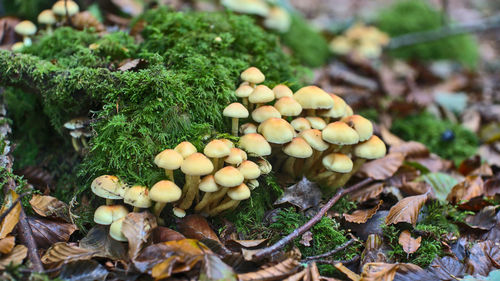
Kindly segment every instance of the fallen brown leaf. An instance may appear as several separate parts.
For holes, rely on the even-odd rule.
[[[79,243],[79,247],[85,249],[89,251],[94,252],[93,256],[107,258],[113,260],[125,260],[127,257],[127,252],[125,248],[124,244],[114,239],[109,236],[109,227],[101,225],[96,225],[89,231],[85,237],[81,239]]]
[[[354,193],[350,196],[351,199],[360,203],[363,202],[368,201],[368,200],[377,198],[382,192],[384,188],[384,183],[375,183]]]
[[[79,260],[87,260],[93,257],[95,252],[85,249],[81,248],[76,245],[63,242],[59,242],[51,246],[42,257],[41,260],[44,264],[49,265],[52,267],[56,267],[64,263]]]
[[[370,209],[364,210],[357,210],[355,211],[351,214],[343,214],[344,217],[346,221],[359,224],[364,223],[369,219],[374,216],[383,202],[381,199],[378,204],[374,207]]]
[[[420,210],[425,203],[427,199],[427,194],[412,196],[404,198],[391,208],[388,215],[385,220],[386,225],[395,224],[400,222],[404,222],[409,223],[415,226],[417,221],[418,215]]]
[[[459,261],[450,256],[446,256],[441,258],[435,258],[429,266],[427,271],[432,274],[434,278],[433,280],[456,280],[456,278],[461,278],[465,276],[465,266]]]
[[[241,281],[250,281],[271,280],[282,280],[287,277],[295,273],[299,269],[300,265],[298,261],[289,258],[275,265],[263,267],[257,271],[240,274],[238,274],[238,279]]]
[[[471,228],[484,230],[486,231],[491,229],[495,226],[496,222],[496,210],[495,206],[486,206],[480,211],[476,214],[471,216],[469,216],[465,219],[465,223]]]
[[[27,217],[30,226],[33,232],[33,235],[38,247],[43,248],[47,248],[58,242],[67,242],[73,232],[77,230],[76,225],[68,223],[59,222],[46,219],[31,217]]]
[[[40,216],[45,217],[61,219],[71,224],[71,221],[68,204],[64,203],[56,198],[51,196],[46,196],[35,194],[30,201],[30,203],[34,211]]]
[[[80,30],[82,30],[90,28],[94,28],[96,32],[100,32],[105,31],[105,26],[95,17],[88,11],[83,11],[74,15],[71,20],[74,27]]]
[[[149,212],[145,211],[140,213],[134,212],[128,214],[125,218],[122,225],[122,232],[124,236],[128,239],[129,247],[129,256],[132,260],[136,258],[139,254],[145,244],[146,244],[151,233],[157,226],[156,218]]]
[[[7,236],[7,237],[0,239],[0,253],[5,254],[7,254],[11,252],[15,245],[15,237],[13,236]]]
[[[404,251],[408,254],[411,254],[417,251],[421,244],[420,245],[422,237],[421,239],[420,235],[419,237],[415,239],[411,237],[411,233],[407,230],[403,230],[405,231],[402,231],[399,237],[398,243],[402,246]]]
[[[467,176],[464,181],[454,186],[448,195],[447,199],[450,203],[455,204],[459,203],[459,202],[471,200],[472,198],[480,196],[484,194],[484,183],[481,177],[477,176]]]
[[[17,206],[12,209],[4,218],[0,223],[0,239],[5,238],[14,229],[17,224],[19,220],[19,216],[21,211],[21,207],[20,203],[17,203]],[[14,190],[9,190],[4,200],[4,204],[0,210],[0,214],[2,214],[8,210],[12,206],[13,202],[17,200],[19,196]]]
[[[6,266],[10,265],[14,265],[15,266],[21,264],[24,259],[26,258],[27,254],[27,248],[23,245],[16,245],[10,253],[0,258],[0,270],[4,270]]]
[[[199,215],[188,215],[181,220],[177,225],[180,232],[188,238],[197,239],[199,240],[208,239],[214,240],[221,244],[222,244],[218,237],[209,225],[207,221],[203,216]]]
[[[400,153],[391,153],[380,159],[374,160],[366,163],[360,168],[360,173],[368,177],[372,178],[376,180],[384,180],[390,177],[401,167],[403,163],[405,158],[404,154]]]
[[[305,176],[298,182],[290,186],[285,189],[283,195],[278,198],[273,204],[275,206],[283,204],[290,204],[297,207],[302,211],[306,210],[314,206],[317,206],[321,200],[322,193],[319,187],[316,183],[309,181]]]
[[[478,275],[487,276],[491,270],[500,268],[500,245],[492,241],[483,241],[475,244],[470,250],[470,254],[466,262],[466,270],[468,274],[474,275]]]
[[[381,125],[379,127],[382,139],[387,145],[392,146],[400,145],[401,144],[405,142],[400,138],[393,134],[388,130],[386,126]]]
[[[411,270],[412,271],[424,271],[416,265],[412,264],[396,263],[397,264],[379,263],[368,263],[363,266],[361,277],[361,281],[392,281],[397,273],[402,271],[403,272]]]
[[[70,262],[61,266],[60,274],[59,274],[58,278],[62,280],[105,280],[109,273],[107,269],[101,264],[94,260],[80,260],[76,261]]]
[[[159,243],[163,242],[181,240],[186,238],[185,236],[178,232],[166,227],[161,226],[157,226],[153,231],[152,236],[153,243]]]
[[[421,157],[425,157],[429,156],[429,151],[427,147],[423,144],[419,142],[414,141],[410,141],[408,142],[404,142],[390,147],[389,152],[389,154],[394,153],[401,153],[406,157],[412,157],[416,158]]]

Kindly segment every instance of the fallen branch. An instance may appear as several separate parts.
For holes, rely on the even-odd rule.
[[[500,28],[500,14],[488,18],[467,23],[446,26],[438,29],[407,34],[392,38],[387,48],[391,50],[408,46],[437,40],[452,36],[468,33],[483,32],[492,29]]]
[[[339,189],[335,195],[324,205],[316,215],[312,217],[309,221],[286,236],[274,244],[268,247],[262,249],[255,253],[253,257],[257,260],[259,260],[274,253],[282,248],[304,233],[312,227],[321,220],[321,219],[332,206],[341,198],[345,195],[352,192],[359,190],[359,189],[374,180],[370,178],[366,178],[360,182],[346,189]]]
[[[305,262],[310,261],[323,259],[333,255],[341,251],[342,251],[354,243],[358,241],[358,240],[354,238],[341,245],[341,246],[334,249],[325,253],[319,255],[307,257],[303,260]]]

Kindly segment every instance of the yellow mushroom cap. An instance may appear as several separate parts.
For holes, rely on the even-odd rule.
[[[303,131],[299,133],[299,136],[303,138],[312,148],[318,151],[324,151],[328,149],[329,145],[329,144],[325,142],[322,138],[322,133],[320,130],[316,129],[309,129]]]
[[[271,154],[271,146],[263,136],[257,133],[252,133],[244,135],[240,138],[239,143],[240,147],[248,152],[248,153],[259,156],[266,156]]]
[[[330,109],[333,105],[333,101],[331,97],[324,91],[320,88],[316,86],[307,86],[300,89],[294,94],[293,98],[301,105],[303,109]]]
[[[279,118],[270,118],[265,121],[259,125],[258,130],[265,138],[268,142],[278,144],[283,144],[291,141],[296,133],[294,129],[286,120]]]
[[[252,190],[253,190],[259,186],[260,185],[258,180],[254,179],[250,180],[249,179],[247,183],[246,183],[249,189],[250,188]]]
[[[122,199],[128,187],[115,176],[109,175],[102,175],[93,180],[91,184],[91,189],[97,196],[108,199]]]
[[[161,180],[152,186],[151,190],[149,192],[149,198],[153,201],[157,202],[164,203],[174,202],[180,199],[182,194],[182,190],[173,182],[168,180]]]
[[[67,13],[69,16],[73,16],[75,14],[79,12],[79,7],[74,1],[70,0],[62,0],[58,1],[53,5],[52,10],[56,16],[65,16],[66,14],[66,6],[67,8]]]
[[[165,149],[157,155],[156,156],[154,160],[155,165],[156,165],[161,168],[169,170],[174,170],[178,169],[181,165],[183,161],[183,158],[181,154],[176,151],[172,149]]]
[[[240,129],[240,133],[244,135],[246,134],[255,133],[257,132],[257,126],[254,124],[250,123],[246,123],[242,125],[241,124],[239,131]]]
[[[232,187],[236,186],[240,184],[244,181],[244,178],[242,174],[235,168],[231,166],[226,166],[218,171],[214,174],[215,182],[219,185],[225,187]]]
[[[327,110],[323,110],[318,114],[323,117],[338,118],[343,117],[345,113],[346,109],[346,104],[344,100],[336,95],[329,93],[330,97],[333,99],[334,103],[333,102],[333,107]]]
[[[359,136],[357,132],[345,123],[340,121],[337,121],[332,123],[328,124],[322,132],[322,137],[326,142],[338,145],[350,145],[355,144],[359,142]]]
[[[233,148],[234,147],[234,143],[231,141],[227,139],[218,139],[221,141],[229,148]]]
[[[246,118],[249,116],[249,112],[248,111],[241,103],[235,102],[236,103],[232,103],[226,107],[223,111],[223,115],[227,117],[236,118]]]
[[[181,166],[181,169],[184,174],[192,176],[198,176],[210,174],[213,171],[214,167],[212,163],[206,156],[201,153],[195,153],[185,158]]]
[[[202,178],[199,184],[199,190],[203,191],[204,192],[215,192],[219,190],[219,189],[215,181],[215,179],[213,175],[207,175]]]
[[[149,208],[152,204],[152,202],[149,197],[149,192],[147,188],[148,187],[136,185],[128,189],[124,196],[124,202],[135,207],[142,208]]]
[[[327,169],[334,172],[343,173],[347,173],[351,172],[353,167],[353,163],[352,161],[347,155],[339,153],[331,153],[326,156],[322,159],[322,163],[326,169]]]
[[[252,92],[253,92],[254,88],[248,85],[242,85],[238,87],[235,92],[236,96],[240,98],[244,98],[249,97]]]
[[[259,123],[261,123],[265,121],[270,118],[281,118],[281,114],[280,113],[275,107],[268,105],[264,106],[262,106],[254,110],[251,115],[253,120]]]
[[[309,116],[305,118],[310,122],[312,128],[314,129],[323,130],[326,126],[327,125],[325,121],[320,117],[314,117],[316,116],[310,117]]]
[[[249,98],[248,98],[250,102],[255,104],[260,103],[267,103],[272,101],[275,99],[273,91],[266,86],[264,85],[259,85],[255,87],[254,91],[250,94]]]
[[[250,198],[251,192],[250,194],[250,190],[248,187],[245,183],[241,183],[241,184],[235,187],[229,189],[227,193],[228,197],[232,199],[232,200],[241,201]]]
[[[234,165],[238,165],[243,162],[247,158],[247,154],[242,150],[238,148],[231,148],[231,150],[229,154],[225,159],[224,161],[229,164]]]
[[[117,220],[113,222],[110,226],[109,233],[112,238],[118,241],[120,241],[124,242],[128,241],[126,237],[123,235],[122,230],[123,221],[125,220],[125,217],[122,218]]]
[[[264,26],[268,28],[276,30],[279,32],[283,33],[288,31],[290,27],[291,23],[291,18],[288,12],[282,8],[278,6],[274,6],[276,7],[271,8],[268,13],[266,18],[264,21]]]
[[[246,180],[249,180],[258,178],[261,174],[261,172],[259,166],[255,163],[251,161],[247,160],[245,161],[244,161],[239,165],[238,169]]]
[[[384,143],[380,138],[375,135],[372,135],[369,140],[366,141],[362,143],[357,144],[354,148],[354,155],[357,157],[367,159],[376,159],[384,157],[386,153],[386,147]]]
[[[309,121],[306,118],[302,117],[298,117],[291,121],[290,123],[295,130],[299,132],[309,129],[311,129],[311,125]]]
[[[262,175],[263,173],[264,175],[269,174],[272,170],[272,165],[266,159],[262,158],[257,160],[256,161],[257,165],[258,165]]]
[[[213,140],[207,144],[204,149],[204,154],[209,157],[214,158],[220,158],[228,156],[230,152],[230,148],[226,145],[226,143],[220,140]]]
[[[186,214],[185,210],[182,209],[177,207],[174,207],[172,210],[174,215],[177,217],[182,218],[186,216]]]
[[[343,55],[348,53],[353,49],[353,45],[350,39],[344,36],[337,36],[329,43],[330,50],[337,54]]]
[[[288,155],[292,157],[299,158],[307,158],[311,156],[313,152],[311,147],[304,139],[297,137],[296,137],[289,143],[283,147],[283,152]]]
[[[183,141],[174,148],[174,150],[180,154],[181,154],[184,159],[193,154],[197,152],[197,151],[196,147],[189,142],[187,141]]]
[[[56,19],[54,14],[52,10],[48,9],[44,10],[38,15],[37,20],[39,24],[42,24],[51,25],[56,23]]]
[[[21,35],[26,36],[34,35],[36,33],[37,29],[35,25],[30,21],[26,20],[19,22],[15,27],[15,32]]]
[[[373,134],[373,126],[371,122],[367,119],[359,115],[353,115],[351,116],[345,117],[341,120],[347,124],[351,127],[358,133],[359,137],[359,141],[365,141],[369,139]]]
[[[345,113],[343,117],[353,116],[352,115],[354,114],[352,108],[348,105],[346,103]]]
[[[248,82],[256,84],[263,82],[265,80],[265,76],[264,75],[258,68],[254,67],[249,67],[249,68],[242,72],[241,75],[241,79]]]
[[[284,116],[296,116],[300,115],[302,111],[302,107],[296,100],[291,97],[281,97],[274,105],[274,107]]]
[[[120,205],[114,205],[110,206],[104,205],[97,208],[94,214],[94,222],[95,222],[102,225],[109,225],[115,221],[122,218],[126,216],[129,212],[124,206]]]
[[[293,97],[293,93],[291,89],[285,85],[281,84],[277,85],[272,89],[276,99],[280,99],[284,97]]]

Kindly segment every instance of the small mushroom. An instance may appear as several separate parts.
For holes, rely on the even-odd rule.
[[[223,158],[227,157],[230,153],[231,149],[222,141],[218,140],[213,140],[207,144],[204,149],[204,154],[211,159],[211,160],[213,164],[213,172],[217,171],[222,164],[221,162],[223,162]]]
[[[224,162],[232,166],[236,167],[241,164],[241,163],[247,159],[247,153],[242,150],[238,148],[231,148],[229,155],[224,159]]]
[[[368,140],[373,134],[373,126],[370,120],[367,119],[359,115],[353,115],[346,117],[342,118],[341,122],[342,121],[347,124],[351,127],[358,133],[359,137],[359,141],[362,142]]]
[[[55,15],[60,19],[60,22],[64,24],[67,21],[68,17],[71,17],[79,12],[79,7],[74,1],[70,0],[59,0],[52,6],[52,10]]]
[[[195,148],[190,142],[186,141],[184,141],[180,143],[173,149],[177,152],[182,155],[183,158],[185,159],[189,156],[197,152],[196,146]]]
[[[156,156],[154,160],[155,165],[165,170],[165,173],[168,179],[174,181],[174,176],[173,171],[179,169],[183,161],[183,156],[179,153],[176,151],[172,149],[165,149],[157,155]]]
[[[261,16],[266,16],[269,11],[269,7],[266,1],[260,0],[222,0],[221,3],[226,8],[236,12],[247,14],[253,14]]]
[[[272,90],[275,95],[275,98],[279,100],[280,99],[283,97],[293,97],[293,93],[291,89],[285,85],[281,84],[277,85],[272,89]]]
[[[273,91],[266,86],[264,85],[257,85],[249,97],[249,102],[256,105],[257,108],[262,105],[269,102],[273,101],[275,98]]]
[[[30,21],[26,20],[24,20],[17,24],[14,29],[16,33],[20,34],[23,38],[23,44],[28,47],[32,45],[32,41],[30,37],[31,36],[35,34],[37,30],[36,26]]]
[[[173,213],[176,217],[181,218],[185,217],[186,215],[185,209],[184,211],[183,209],[176,207],[175,206],[172,210]]]
[[[227,192],[228,197],[229,195],[230,200],[221,204],[215,208],[209,211],[209,216],[214,216],[228,209],[237,207],[240,202],[249,198],[251,194],[249,189],[245,183],[242,183],[236,187],[230,188]]]
[[[251,123],[246,123],[242,125],[241,125],[239,129],[240,133],[243,135],[245,135],[251,133],[257,133],[257,126],[255,124]]]
[[[11,50],[14,52],[20,52],[24,47],[24,43],[22,42],[18,42],[14,43],[11,47]]]
[[[249,68],[242,72],[240,76],[243,81],[248,82],[250,87],[255,88],[255,85],[261,83],[265,80],[265,76],[264,75],[258,68],[254,67],[249,67]]]
[[[210,202],[210,198],[213,193],[218,191],[219,189],[218,185],[217,184],[213,175],[208,175],[202,178],[199,185],[199,190],[205,192],[205,193],[201,201],[195,206],[194,211],[199,212],[205,208]]]
[[[70,135],[72,138],[72,145],[75,151],[78,152],[80,151],[80,147],[78,143],[78,139],[79,139],[82,137],[83,133],[84,132],[78,129],[76,130],[74,130],[70,131]]]
[[[39,24],[44,25],[46,29],[45,30],[47,34],[52,34],[52,27],[56,22],[56,18],[52,10],[48,9],[47,9],[45,10],[44,10],[38,15],[37,20]]]
[[[316,180],[322,182],[326,182],[328,190],[332,191],[338,186],[334,181],[338,176],[340,174],[347,174],[352,171],[353,166],[353,162],[347,155],[339,153],[332,153],[325,156],[322,160],[322,165],[328,170],[319,174],[315,178]]]
[[[313,153],[311,157],[307,158],[302,169],[303,173],[302,174],[309,172],[314,163],[318,161],[321,156],[322,152],[329,148],[329,144],[325,142],[322,138],[322,132],[317,129],[308,129],[299,133],[299,136],[305,140],[309,144],[313,150]]]
[[[309,116],[305,118],[310,122],[312,128],[315,129],[322,130],[326,127],[327,123],[320,117],[313,116],[311,117]]]
[[[244,179],[243,175],[241,174],[239,170],[231,166],[228,166],[221,169],[214,174],[215,182],[222,188],[218,191],[210,194],[209,200],[211,207],[215,204],[225,196],[227,191],[231,187],[235,187],[243,183]]]
[[[286,117],[292,117],[300,115],[302,111],[302,106],[296,101],[291,97],[281,97],[274,105],[274,107],[280,112],[282,116],[286,119]]]
[[[309,121],[305,118],[303,117],[300,117],[293,119],[290,123],[295,130],[299,132],[301,132],[305,130],[311,129],[311,125]]]
[[[260,124],[258,128],[258,132],[262,134],[267,141],[272,144],[283,144],[289,142],[295,137],[296,133],[294,129],[286,120],[279,118],[270,118]]]
[[[263,158],[259,158],[261,159],[256,160],[257,165],[258,165],[261,172],[261,174],[265,175],[269,174],[272,170],[272,166],[270,163],[270,162]]]
[[[93,193],[102,198],[106,198],[106,205],[113,205],[113,199],[122,199],[127,191],[127,185],[121,181],[115,176],[109,175],[103,175],[94,179],[91,185],[91,189]]]
[[[234,94],[238,97],[242,99],[242,103],[244,106],[244,107],[248,109],[248,98],[252,92],[253,92],[254,88],[248,85],[242,85],[237,88]]]
[[[246,182],[247,186],[251,189],[249,190],[253,190],[259,186],[259,181],[255,179],[251,179],[253,180],[248,180],[247,184]]]
[[[304,158],[312,157],[313,151],[310,145],[303,139],[299,137],[296,137],[289,143],[283,147],[283,152],[289,156],[284,165],[284,169],[292,178],[296,178],[295,165],[297,158],[305,159]]]
[[[160,224],[164,224],[160,216],[160,215],[167,203],[178,201],[182,195],[182,191],[174,182],[166,180],[162,180],[153,185],[149,193],[149,197],[152,201],[156,202],[153,209],[155,215],[160,223]]]
[[[63,125],[66,129],[71,130],[81,129],[87,126],[87,125],[90,121],[88,118],[84,117],[79,117],[70,120]]]
[[[300,89],[295,93],[293,97],[302,107],[302,108],[307,110],[307,116],[316,116],[316,110],[321,109],[329,109],[333,107],[334,102],[330,96],[324,91],[320,88],[316,86],[307,86]]]
[[[330,97],[333,99],[334,103],[332,108],[325,110],[320,110],[319,115],[324,118],[325,118],[325,122],[329,123],[331,118],[337,119],[343,117],[345,113],[347,104],[346,104],[344,100],[336,95],[329,93]]]
[[[147,188],[148,187],[136,185],[128,189],[125,193],[124,198],[124,202],[134,207],[133,210],[135,212],[139,212],[141,208],[147,208],[151,207],[152,203],[152,202],[149,197],[149,192]]]
[[[253,120],[258,123],[261,123],[271,118],[281,118],[281,114],[280,113],[275,107],[268,105],[264,106],[261,106],[257,108],[253,111],[251,115]]]
[[[125,217],[122,218],[115,221],[110,225],[109,234],[113,239],[119,241],[123,242],[127,242],[129,240],[123,235],[122,230],[123,222],[125,219]]]
[[[113,222],[126,216],[129,212],[124,206],[120,205],[104,205],[97,208],[94,214],[94,221],[98,224],[105,225],[109,225],[113,223]]]
[[[259,167],[256,163],[249,160],[244,160],[238,167],[238,169],[243,176],[245,180],[252,180],[256,179],[261,175],[261,171]]]
[[[264,21],[264,26],[270,29],[276,30],[277,31],[281,33],[284,33],[288,31],[290,27],[291,23],[291,18],[288,12],[284,9],[278,6],[274,6],[276,7],[271,8],[268,13],[266,18]]]
[[[183,194],[184,198],[178,207],[185,210],[191,206],[193,201],[195,197],[198,192],[198,187],[200,180],[200,176],[210,174],[214,169],[212,162],[204,155],[200,153],[195,153],[185,158],[185,159],[181,166],[181,171],[185,174],[186,180],[185,184],[183,188]]]
[[[249,133],[241,137],[239,141],[239,146],[252,156],[266,156],[271,154],[271,147],[270,145],[263,136],[257,133]]]
[[[232,133],[234,136],[238,136],[238,119],[242,118],[246,118],[250,115],[246,107],[239,103],[232,103],[225,108],[223,112],[224,116],[232,118]]]

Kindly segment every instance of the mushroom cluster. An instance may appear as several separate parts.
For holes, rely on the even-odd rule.
[[[344,34],[336,37],[330,42],[330,47],[333,52],[341,55],[345,55],[351,53],[358,58],[371,59],[379,57],[382,51],[382,48],[388,44],[390,39],[388,35],[373,26],[367,26],[361,23],[357,23],[346,30]]]
[[[294,93],[286,85],[280,84],[271,89],[264,85],[258,85],[266,80],[264,75],[258,68],[251,67],[241,73],[242,83],[235,92],[237,97],[241,98],[242,103],[232,103],[225,108],[223,114],[227,117],[232,118],[232,131],[235,136],[241,134],[239,146],[252,156],[268,157],[276,171],[281,170],[295,179],[304,176],[319,183],[331,192],[344,185],[366,160],[376,159],[384,156],[386,152],[385,144],[373,133],[372,123],[367,119],[359,115],[355,115],[349,105],[341,98],[334,94],[328,93],[315,86],[305,86]],[[239,119],[250,121],[239,126]]]
[[[69,133],[72,138],[72,143],[73,147],[76,152],[80,152],[81,148],[79,143],[80,141],[84,148],[90,148],[86,139],[92,136],[92,134],[89,128],[90,119],[83,117],[77,117],[79,118],[74,118],[63,124],[65,128],[69,130]]]

